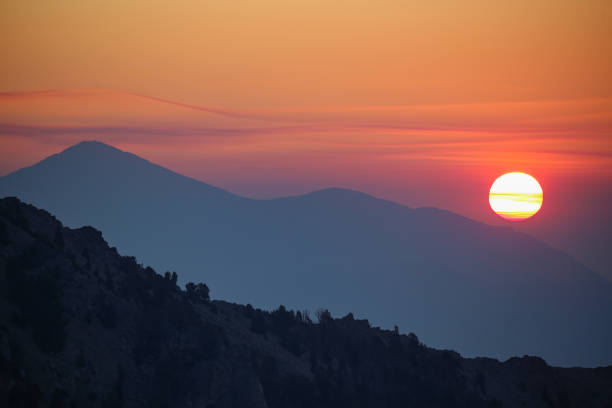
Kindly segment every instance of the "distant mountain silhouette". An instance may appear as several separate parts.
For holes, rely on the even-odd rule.
[[[205,281],[217,297],[270,309],[282,304],[295,310],[326,308],[337,316],[352,312],[388,329],[398,324],[401,331],[413,331],[430,346],[455,349],[468,356],[482,355],[504,359],[514,355],[540,355],[552,364],[594,366],[612,363],[612,285],[567,255],[530,237],[507,228],[492,227],[434,207],[413,209],[354,191],[332,188],[300,196],[268,200],[250,200],[165,169],[133,155],[98,142],[84,142],[0,179],[0,196],[15,196],[55,214],[71,227],[90,225],[102,230],[109,242],[159,270],[177,270],[182,281]]]
[[[0,199],[0,407],[105,407],[306,408],[387,408],[412,407],[434,408],[549,407],[610,407],[612,403],[612,367],[592,369],[551,367],[538,357],[512,358],[502,363],[491,359],[466,359],[454,352],[427,348],[414,334],[402,335],[395,331],[372,328],[368,321],[356,319],[350,314],[338,319],[321,309],[316,317],[281,307],[271,312],[221,301],[210,301],[207,286],[188,284],[186,290],[178,289],[176,274],[158,275],[153,269],[140,267],[133,257],[122,257],[103,240],[101,232],[89,227],[67,229],[51,215],[13,198]]]

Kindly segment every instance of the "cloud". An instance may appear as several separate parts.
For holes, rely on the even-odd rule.
[[[300,152],[304,154],[320,154],[325,151],[335,154],[350,153],[390,158],[419,157],[434,161],[494,161],[498,158],[511,161],[510,154],[534,157],[536,153],[550,160],[550,155],[584,157],[589,156],[607,159],[612,153],[612,99],[601,99],[438,105],[331,107],[282,107],[242,109],[228,109],[195,105],[136,93],[94,89],[76,90],[52,90],[0,93],[0,146],[16,138],[61,146],[93,138],[109,143],[169,147],[176,144],[201,151],[207,146],[224,146],[220,153],[231,154],[238,152],[255,155],[265,152],[279,154]]]
[[[280,127],[242,128],[194,128],[177,126],[173,127],[133,126],[129,127],[111,126],[59,126],[51,125],[47,126],[41,125],[24,125],[5,123],[0,123],[0,135],[31,137],[62,136],[68,135],[107,136],[111,137],[144,136],[169,136],[174,137],[197,136],[217,136],[221,137],[244,136],[266,134],[287,134],[305,132],[313,128],[306,126]]]

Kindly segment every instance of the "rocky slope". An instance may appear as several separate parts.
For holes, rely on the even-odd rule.
[[[319,311],[311,318],[307,312],[293,312],[281,307],[272,312],[210,299],[205,284],[189,285],[184,291],[178,287],[176,274],[167,273],[163,276],[108,247],[100,232],[90,227],[68,229],[46,212],[12,198],[0,199],[0,406],[33,407],[387,407],[612,407],[612,367],[593,369],[551,367],[537,357],[513,358],[505,362],[489,359],[465,359],[455,352],[431,349],[420,343],[417,337],[371,327],[367,321],[354,319],[351,315],[334,319],[327,311]]]

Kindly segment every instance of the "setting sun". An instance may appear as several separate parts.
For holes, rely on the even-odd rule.
[[[543,199],[543,191],[540,185],[536,179],[530,175],[520,172],[511,172],[503,175],[496,179],[491,187],[489,195],[489,203],[494,212],[505,219],[513,221],[523,220],[529,218],[539,211],[542,205]]]

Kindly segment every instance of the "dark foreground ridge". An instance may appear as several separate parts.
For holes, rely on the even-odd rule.
[[[123,257],[107,245],[100,232],[92,228],[68,229],[46,212],[12,198],[0,199],[0,406],[17,407],[284,407],[612,407],[612,367],[592,369],[551,367],[537,357],[512,358],[503,363],[492,359],[465,359],[455,352],[434,350],[420,343],[417,337],[371,327],[367,321],[354,319],[351,314],[335,320],[327,311],[319,311],[314,323],[307,312],[293,312],[281,307],[271,313],[221,301],[210,301],[206,284],[189,284],[184,292],[176,285],[176,274],[161,275],[139,265],[133,257]]]

